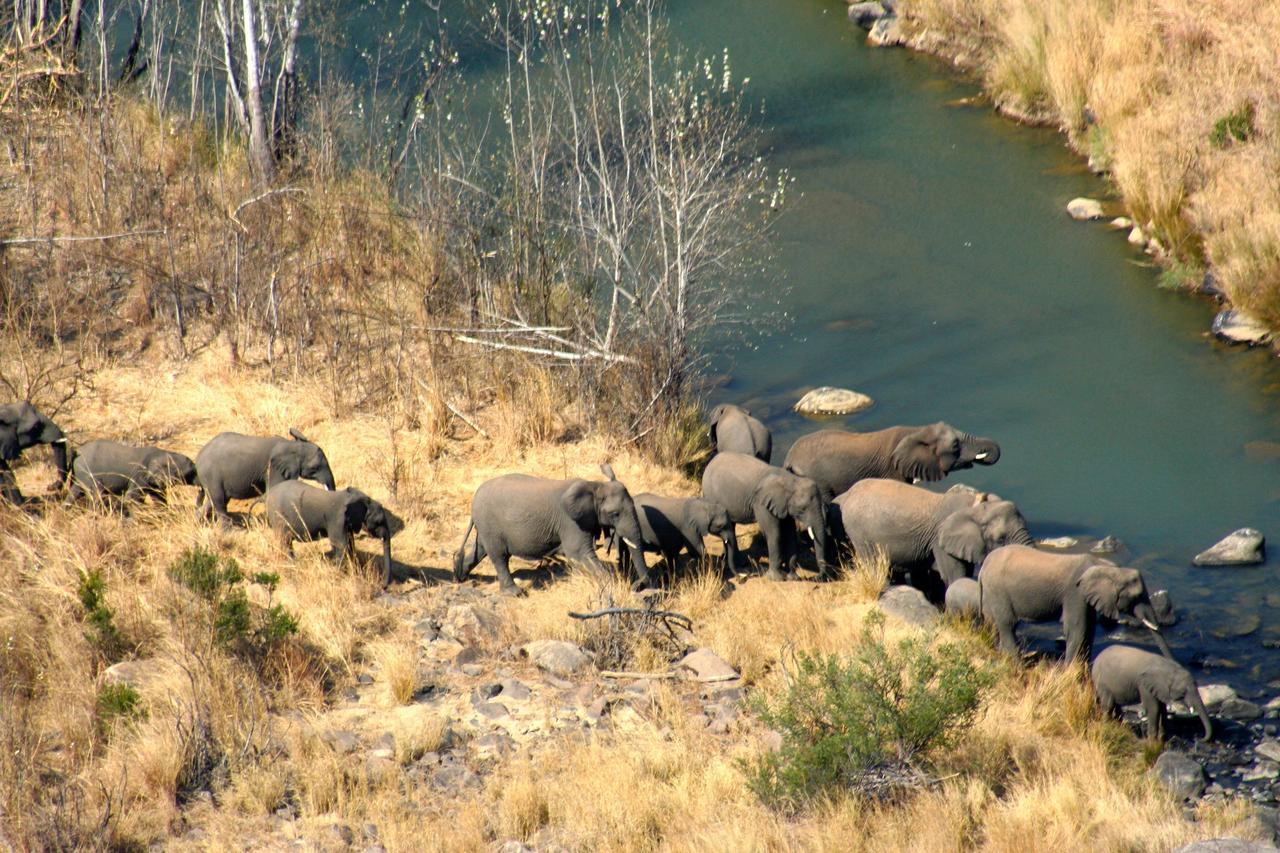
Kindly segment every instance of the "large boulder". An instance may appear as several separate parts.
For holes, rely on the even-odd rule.
[[[851,390],[824,386],[809,391],[795,404],[794,410],[802,414],[815,415],[847,415],[863,410],[873,405],[874,401],[866,395]]]
[[[520,654],[528,658],[540,668],[558,677],[567,678],[591,666],[591,660],[581,648],[570,642],[558,640],[536,640],[521,646]]]
[[[1104,210],[1101,202],[1094,199],[1079,197],[1071,200],[1067,205],[1067,211],[1071,218],[1079,221],[1096,220],[1104,217]]]
[[[491,610],[471,604],[457,604],[450,607],[441,628],[445,635],[466,646],[478,646],[496,637],[500,623],[498,616]]]
[[[889,47],[898,46],[904,43],[906,39],[900,20],[896,15],[891,14],[880,18],[873,23],[867,38],[867,43],[872,46],[879,47]]]
[[[1265,538],[1259,531],[1251,528],[1242,528],[1235,531],[1208,549],[1196,555],[1193,559],[1193,563],[1198,566],[1254,565],[1263,562],[1265,558]]]
[[[856,2],[848,5],[848,17],[851,22],[865,29],[869,29],[879,20],[889,14],[883,5],[879,2]]]
[[[1151,771],[1162,786],[1169,790],[1181,799],[1196,799],[1204,792],[1206,781],[1203,769],[1200,763],[1184,753],[1173,751],[1166,751],[1158,757]]]
[[[1225,309],[1215,316],[1211,325],[1211,333],[1225,341],[1233,343],[1242,343],[1251,346],[1264,345],[1273,339],[1273,332],[1259,320],[1251,315],[1239,309]]]
[[[930,627],[938,623],[940,616],[939,612],[926,598],[922,592],[914,587],[905,585],[894,585],[887,588],[880,597],[879,604],[881,610],[909,624],[925,627]]]
[[[739,677],[738,671],[716,653],[707,648],[703,647],[690,652],[677,663],[675,669],[693,680],[706,682],[725,681],[731,681]]]

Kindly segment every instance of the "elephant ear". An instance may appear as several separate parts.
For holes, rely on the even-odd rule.
[[[1080,576],[1077,583],[1085,600],[1099,612],[1113,620],[1119,620],[1121,615],[1123,580],[1119,577],[1117,568],[1109,565],[1093,565]]]
[[[934,440],[927,427],[910,433],[900,440],[891,455],[891,461],[901,476],[909,480],[913,479],[929,481],[941,480],[945,474],[941,468]]]
[[[296,479],[301,476],[301,461],[298,453],[292,452],[292,448],[286,445],[279,448],[270,455],[268,466],[268,482],[273,483]]]
[[[576,480],[565,491],[561,497],[561,506],[573,521],[583,530],[594,531],[599,527],[595,493],[592,482],[585,480]]]
[[[296,441],[305,442],[309,441],[304,434],[302,434],[296,427],[290,427],[288,432],[292,439]]]
[[[358,492],[354,492],[348,496],[344,509],[344,528],[349,531],[358,531],[364,528],[366,519],[369,513],[371,501],[368,497]]]
[[[610,481],[616,482],[617,479],[615,473],[610,464],[606,462],[601,464],[600,469],[608,479]]]
[[[756,501],[763,504],[769,514],[776,518],[786,518],[789,514],[789,507],[790,489],[789,485],[783,477],[774,474],[764,477],[756,491]]]
[[[726,406],[723,404],[716,406],[711,412],[709,418],[709,435],[711,443],[713,447],[717,447],[717,427],[718,423],[724,416],[726,412]]]
[[[967,512],[956,512],[945,519],[938,528],[937,543],[947,553],[969,564],[978,564],[984,555],[985,543],[981,528]]]

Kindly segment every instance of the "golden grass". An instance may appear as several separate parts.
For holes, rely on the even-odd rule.
[[[905,0],[899,5],[920,47],[958,56],[975,66],[996,103],[1016,114],[1060,126],[1075,148],[1106,168],[1134,218],[1168,253],[1162,260],[1195,267],[1210,263],[1229,300],[1280,328],[1280,58],[1280,4],[1232,0],[1209,7],[1184,0],[973,0]],[[1215,123],[1247,104],[1254,108],[1253,134],[1246,140],[1223,145],[1212,142]]]

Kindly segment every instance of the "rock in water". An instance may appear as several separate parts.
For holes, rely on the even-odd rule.
[[[1235,531],[1210,548],[1196,555],[1192,562],[1198,566],[1253,565],[1263,562],[1265,557],[1265,537],[1258,531],[1251,528],[1243,528]]]
[[[851,22],[865,29],[870,29],[875,22],[886,16],[888,12],[880,2],[858,2],[848,5],[848,17]]]
[[[1063,536],[1059,537],[1041,539],[1037,544],[1044,547],[1059,549],[1067,549],[1075,547],[1079,544],[1075,538],[1068,536]]]
[[[800,413],[810,415],[842,415],[851,414],[865,409],[873,405],[874,401],[866,395],[850,390],[824,386],[809,391],[795,404],[794,410]]]
[[[903,44],[905,40],[900,20],[896,15],[887,15],[875,21],[871,28],[867,38],[867,43],[872,46],[881,47],[891,47]]]
[[[1273,333],[1258,319],[1239,309],[1225,309],[1217,314],[1212,321],[1211,330],[1216,337],[1232,343],[1242,343],[1252,346],[1266,344],[1272,339]]]
[[[939,621],[940,615],[937,609],[928,601],[920,590],[906,585],[895,585],[887,588],[880,597],[879,606],[885,612],[909,624],[925,627],[931,627]]]
[[[1067,206],[1067,211],[1071,218],[1080,221],[1103,219],[1104,213],[1102,204],[1098,200],[1080,197],[1071,200]]]
[[[1203,793],[1206,783],[1203,768],[1199,763],[1184,753],[1172,751],[1166,751],[1157,758],[1152,771],[1161,784],[1181,799],[1197,798]]]
[[[1148,239],[1146,234],[1141,227],[1136,226],[1128,233],[1127,242],[1131,245],[1141,247],[1146,245]]]

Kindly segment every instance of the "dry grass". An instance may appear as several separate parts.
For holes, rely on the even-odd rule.
[[[921,47],[963,57],[977,68],[996,103],[1018,115],[1059,125],[1075,148],[1106,168],[1134,217],[1169,253],[1165,260],[1194,268],[1210,264],[1230,301],[1280,328],[1280,111],[1280,4],[1231,0],[1208,7],[1183,0],[1088,0],[1084,2],[1021,0],[979,0],[963,4],[944,0],[905,0],[900,5]],[[1247,105],[1253,107],[1252,133],[1244,140],[1214,143],[1214,124]]]

